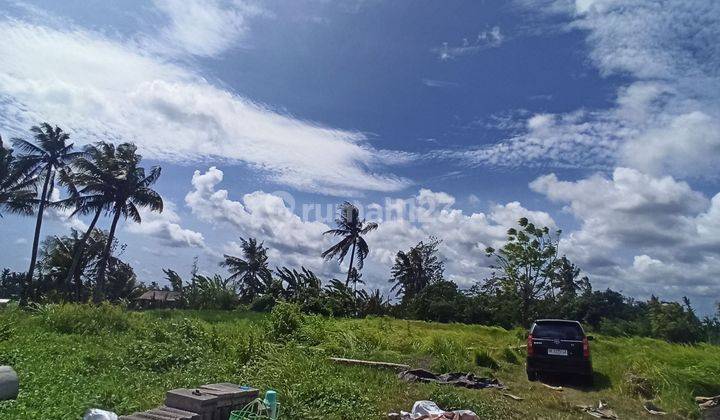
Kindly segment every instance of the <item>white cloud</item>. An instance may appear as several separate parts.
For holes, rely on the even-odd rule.
[[[473,55],[485,49],[499,47],[503,42],[505,38],[499,26],[494,26],[493,28],[481,32],[473,39],[464,38],[460,44],[456,45],[452,45],[446,42],[440,47],[434,48],[430,51],[438,55],[439,60],[444,61],[451,60],[462,56]]]
[[[462,210],[454,208],[455,198],[447,193],[421,189],[415,196],[408,199],[388,200],[384,205],[372,204],[364,207],[366,219],[379,221],[380,227],[366,236],[371,252],[363,270],[368,287],[387,289],[391,266],[398,251],[407,249],[432,235],[442,239],[441,252],[447,261],[446,275],[463,286],[469,286],[487,275],[490,262],[484,253],[486,246],[501,246],[506,236],[507,228],[515,225],[520,217],[529,217],[533,222],[555,228],[555,221],[546,213],[527,210],[516,202],[493,206],[488,213],[464,214]],[[270,258],[273,265],[306,266],[326,276],[344,276],[346,265],[341,268],[334,262],[323,262],[319,255],[332,244],[335,239],[322,235],[330,227],[328,223],[302,219],[291,210],[281,197],[260,191],[246,194],[238,201],[230,199],[227,190],[215,188],[223,181],[223,172],[214,166],[205,172],[195,171],[192,181],[192,190],[186,195],[185,202],[197,217],[208,222],[235,228],[239,236],[257,238],[270,248]],[[240,253],[239,244],[231,242],[223,248],[234,255]]]
[[[468,163],[498,166],[541,166],[610,169],[617,164],[633,167],[652,174],[671,174],[677,177],[718,177],[711,169],[720,165],[720,72],[720,56],[716,40],[720,38],[720,3],[702,0],[674,0],[663,2],[637,0],[519,1],[534,11],[564,15],[568,22],[565,29],[581,29],[586,36],[591,61],[604,76],[618,75],[628,82],[618,88],[614,107],[592,110],[580,109],[562,114],[536,115],[526,120],[528,127],[493,145],[462,152],[445,153],[441,155],[462,159]]]
[[[357,194],[364,190],[395,191],[408,185],[410,181],[380,172],[382,167],[412,159],[408,155],[373,149],[361,133],[330,128],[282,114],[211,84],[192,71],[154,56],[136,46],[125,44],[96,33],[75,28],[61,30],[5,19],[0,26],[0,54],[3,58],[0,74],[0,123],[16,135],[24,135],[28,127],[40,121],[49,121],[67,128],[78,142],[101,140],[134,141],[145,156],[166,161],[190,161],[208,158],[221,158],[236,162],[244,162],[258,169],[272,180],[298,189],[341,195]]]
[[[553,174],[543,176],[530,183],[530,188],[554,201],[566,204],[566,208],[580,223],[580,228],[567,234],[561,242],[561,251],[567,254],[590,274],[591,280],[596,280],[599,287],[609,286],[637,296],[648,296],[653,292],[662,294],[666,298],[679,298],[685,294],[702,299],[710,289],[718,286],[717,279],[720,275],[720,193],[711,200],[693,189],[686,183],[678,181],[671,177],[653,177],[633,169],[617,168],[610,179],[599,175],[576,181],[561,181]]]
[[[236,45],[248,31],[248,18],[264,13],[259,8],[239,1],[209,0],[153,0],[156,7],[167,16],[170,24],[161,30],[161,35],[167,43],[162,45],[163,49],[168,48],[167,44],[188,54],[203,56],[214,56]]]
[[[193,189],[185,196],[185,201],[195,216],[202,220],[215,224],[225,224],[237,229],[237,236],[257,238],[271,248],[270,256],[274,265],[286,265],[294,267],[305,266],[323,273],[333,272],[333,265],[324,263],[320,255],[329,244],[328,239],[321,234],[330,228],[325,224],[317,221],[303,221],[288,208],[281,197],[260,191],[245,194],[240,201],[231,200],[227,190],[215,188],[223,179],[223,171],[211,166],[204,174],[196,170],[192,179]],[[237,254],[240,246],[232,242],[225,246],[225,251]]]
[[[135,223],[130,221],[126,225],[126,230],[131,233],[150,236],[158,239],[165,245],[172,247],[194,247],[205,248],[204,236],[199,232],[180,227],[181,217],[176,213],[174,203],[164,199],[164,208],[162,213],[155,212],[142,208],[139,209],[142,220],[142,223]]]

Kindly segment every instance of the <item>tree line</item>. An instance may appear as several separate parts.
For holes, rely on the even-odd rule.
[[[558,245],[561,234],[521,218],[516,226],[508,230],[505,244],[500,249],[486,248],[486,253],[493,261],[490,275],[464,290],[445,276],[439,238],[429,237],[407,250],[398,251],[390,271],[389,295],[357,286],[364,284],[362,269],[370,248],[365,237],[378,228],[378,224],[360,219],[358,208],[348,202],[341,204],[334,228],[323,233],[339,240],[320,255],[327,260],[349,261],[346,278],[323,280],[307,267],[271,267],[266,246],[256,238],[241,238],[241,256],[225,255],[221,264],[229,274],[200,275],[196,261],[187,281],[173,269],[164,269],[168,285],[138,283],[131,265],[121,259],[126,245],[120,245],[114,235],[120,218],[141,222],[140,208],[162,212],[162,197],[151,188],[162,172],[159,166],[145,172],[134,144],[98,142],[76,151],[65,132],[46,123],[32,128],[35,140],[12,139],[12,144],[19,154],[0,145],[0,212],[37,216],[29,269],[25,274],[4,270],[0,276],[0,296],[19,296],[22,305],[32,301],[131,301],[146,290],[164,289],[179,292],[181,307],[200,309],[232,309],[241,307],[268,312],[279,300],[296,304],[304,312],[331,316],[356,317],[385,315],[429,321],[479,323],[507,327],[528,326],[533,319],[554,317],[579,320],[605,334],[650,336],[677,342],[720,341],[720,306],[716,316],[699,319],[687,298],[681,302],[665,302],[654,296],[646,301],[638,301],[611,290],[593,290],[590,281],[568,257],[559,254]],[[49,207],[69,211],[69,216],[84,215],[93,217],[84,232],[73,228],[68,236],[51,236],[39,242],[43,217]],[[102,215],[111,219],[108,232],[96,227]],[[52,200],[54,188],[64,188],[67,198]]]

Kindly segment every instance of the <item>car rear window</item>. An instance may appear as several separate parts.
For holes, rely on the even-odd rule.
[[[569,340],[581,340],[583,337],[583,332],[580,326],[576,323],[560,322],[543,322],[541,323],[537,323],[532,333],[533,337],[540,338],[562,339]]]

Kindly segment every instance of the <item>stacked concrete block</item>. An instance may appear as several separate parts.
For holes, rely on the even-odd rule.
[[[121,416],[119,420],[227,420],[231,412],[240,409],[259,396],[259,390],[230,383],[217,383],[204,385],[196,389],[183,388],[171,390],[166,393],[165,405],[143,412],[139,412],[126,416]]]

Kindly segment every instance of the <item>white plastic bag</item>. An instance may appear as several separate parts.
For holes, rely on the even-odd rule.
[[[83,420],[118,420],[118,416],[115,413],[99,409],[94,408],[92,409],[88,409],[83,418]]]
[[[445,413],[445,411],[439,408],[435,402],[424,400],[414,402],[412,410],[412,414],[414,418],[419,417],[423,415],[441,415]]]

